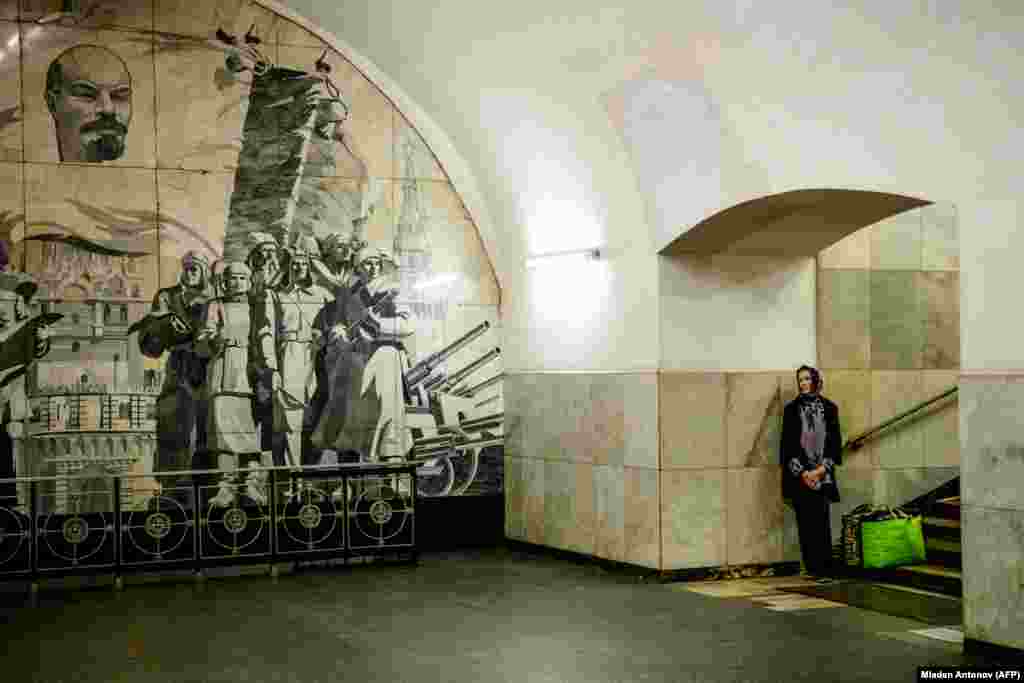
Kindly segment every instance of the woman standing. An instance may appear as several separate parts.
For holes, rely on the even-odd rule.
[[[836,478],[835,467],[841,464],[842,438],[836,405],[821,395],[823,383],[820,373],[814,368],[804,365],[797,370],[798,397],[785,406],[780,451],[780,459],[783,470],[783,495],[793,506],[796,514],[802,558],[808,574],[827,580],[832,570],[832,543],[829,504],[840,500]]]

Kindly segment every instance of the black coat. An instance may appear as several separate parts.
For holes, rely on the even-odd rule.
[[[800,443],[802,427],[799,411],[799,400],[794,400],[787,404],[784,409],[782,434],[780,441],[780,464],[782,468],[783,499],[792,499],[802,486],[799,475],[795,475],[790,471],[788,463],[794,457],[798,458],[806,470],[812,468]],[[824,407],[826,433],[824,456],[830,459],[837,466],[841,464],[843,445],[837,406],[826,398],[820,397]],[[834,467],[832,473],[833,484],[824,486],[821,492],[834,502],[840,501],[837,472]]]

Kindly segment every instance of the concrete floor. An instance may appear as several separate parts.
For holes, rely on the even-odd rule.
[[[72,591],[42,588],[33,607],[25,592],[8,585],[0,597],[0,668],[6,681],[72,682],[165,681],[174,683],[236,681],[325,683],[343,681],[431,682],[438,681],[596,682],[609,681],[840,681],[913,682],[917,666],[967,664],[958,645],[909,634],[929,624],[856,608],[774,611],[749,599],[718,597],[537,553],[501,548],[424,556],[418,567],[360,567],[304,572],[273,579],[265,575],[139,585],[130,581],[122,593],[108,587]]]

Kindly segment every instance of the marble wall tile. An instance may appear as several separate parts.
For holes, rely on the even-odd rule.
[[[823,394],[837,405],[843,443],[873,426],[871,409],[872,397],[872,372],[863,370],[834,370],[822,369],[825,381]],[[869,468],[877,466],[872,449],[865,447],[856,451],[848,450],[843,453],[843,467],[848,468]]]
[[[817,281],[817,340],[818,362],[822,367],[835,368],[870,368],[871,350],[870,322],[871,318],[871,300],[869,296],[870,273],[864,270],[819,270]]]
[[[153,28],[153,0],[97,0],[93,2],[81,3],[84,11],[81,18],[76,22],[76,26],[85,27],[120,28],[149,31]],[[35,21],[63,10],[66,3],[61,0],[20,0],[22,21]]]
[[[608,466],[594,466],[593,470],[595,521],[595,537],[593,554],[597,557],[619,561],[624,561],[626,544],[625,533],[626,523],[625,488],[625,469]]]
[[[623,561],[645,567],[658,568],[660,558],[658,481],[660,472],[647,468],[626,468],[624,472],[625,544]]]
[[[524,482],[524,467],[522,459],[508,454],[506,449],[504,459],[505,534],[509,538],[521,540],[526,539],[526,494]]]
[[[574,509],[573,522],[566,531],[565,540],[567,549],[584,554],[593,555],[595,550],[597,527],[595,490],[594,481],[594,466],[586,463],[572,463],[575,487],[573,499]]]
[[[218,27],[240,39],[252,28],[252,33],[263,42],[257,47],[266,53],[273,51],[276,46],[277,24],[285,21],[269,10],[250,0],[218,0],[214,2],[196,2],[192,0],[154,0],[155,31],[162,33],[196,37],[206,39],[214,39]]]
[[[530,426],[529,441],[532,457],[556,461],[562,459],[562,431],[569,420],[569,409],[574,403],[564,401],[558,392],[564,388],[558,375],[541,373],[536,376],[537,389],[536,400],[530,411]]]
[[[1024,650],[1024,513],[1020,510],[993,509],[964,505],[962,512],[964,635],[969,638]]]
[[[917,467],[902,469],[880,469],[875,471],[874,486],[875,503],[893,506],[901,505],[936,488],[942,484],[960,475],[959,468],[929,468]]]
[[[871,268],[871,253],[872,231],[868,229],[860,229],[848,235],[836,243],[821,251],[817,256],[819,270],[824,269],[846,269],[867,270]]]
[[[871,235],[871,268],[877,270],[921,270],[921,258],[922,220],[920,210],[911,210],[890,217],[867,228]]]
[[[922,367],[929,369],[958,369],[960,365],[960,285],[958,272],[925,271],[917,273],[917,288],[921,298],[921,313],[923,321],[923,336]]]
[[[527,458],[542,458],[546,447],[546,443],[550,438],[547,432],[547,424],[548,416],[555,408],[555,404],[553,375],[542,373],[523,374],[525,403],[522,410],[523,419],[526,426],[523,436],[523,456]]]
[[[837,476],[840,493],[840,501],[831,505],[830,516],[832,535],[835,544],[841,541],[842,515],[862,504],[869,503],[873,504],[876,500],[876,488],[877,471],[865,468],[851,468],[843,466],[838,469]]]
[[[723,467],[726,462],[726,445],[725,430],[726,398],[725,375],[721,373],[709,373],[667,372],[659,374],[659,408],[660,414],[661,468],[666,469]]]
[[[801,561],[801,553],[799,543],[799,535],[794,508],[789,505],[783,504],[783,529],[782,562],[794,562]]]
[[[204,255],[211,264],[222,256],[222,248],[227,222],[229,202],[234,182],[234,174],[229,172],[215,173],[204,173],[188,171],[157,170],[157,194],[159,207],[160,245],[160,283],[163,288],[175,284],[180,273],[180,262],[185,253],[192,251]]]
[[[796,377],[796,368],[789,371],[780,372],[777,374],[779,383],[780,401],[783,407],[796,398],[799,392]]]
[[[662,532],[663,554],[662,570],[725,565],[727,558],[727,546],[726,469],[706,469],[702,470],[661,471],[662,503]]]
[[[138,286],[138,298],[151,302],[158,285],[158,255],[156,209],[156,182],[153,170],[122,168],[108,166],[30,165],[25,169],[27,235],[50,233],[75,234],[88,239],[117,241],[120,246],[146,253],[145,257],[130,262],[137,271],[128,274],[130,282],[121,282],[127,289],[127,296],[133,297]],[[83,265],[81,274],[83,291],[91,291],[95,279]],[[68,291],[78,286],[65,279],[61,282]]]
[[[156,39],[156,127],[157,163],[161,168],[221,171],[237,168],[243,141],[243,128],[249,108],[251,76],[231,78],[225,66],[226,53],[203,39],[187,36],[159,35]]]
[[[623,411],[625,448],[624,463],[627,467],[659,468],[659,446],[658,377],[657,373],[634,373],[623,376]]]
[[[13,21],[18,19],[19,11],[19,0],[0,0],[0,20],[9,20]]]
[[[771,466],[778,462],[779,441],[781,433],[782,407],[780,390],[777,373],[731,373],[726,376],[727,405],[726,412],[727,463],[730,468]]]
[[[1021,484],[1024,480],[1024,422],[1021,418],[1021,407],[1024,403],[1024,381],[1018,377],[1005,378],[965,378],[960,383],[961,466],[961,495],[964,503],[977,506],[1023,510],[1024,506],[1020,493]]]
[[[727,564],[733,565],[742,564],[778,562],[782,560],[784,536],[783,504],[781,493],[781,468],[777,466],[763,467],[750,467],[728,470],[726,474],[727,487],[725,501],[728,533]]]
[[[568,548],[568,531],[575,522],[575,470],[572,463],[544,461],[544,468],[544,545],[557,548]]]
[[[21,84],[20,49],[6,50],[0,65],[0,125],[0,162],[20,162],[23,158],[23,103]],[[16,44],[20,40],[19,23],[0,23],[0,46],[8,46],[13,40]]]
[[[559,411],[551,415],[561,415],[561,420],[551,425],[551,430],[556,436],[559,448],[556,458],[569,462],[593,462],[597,451],[597,438],[593,431],[588,430],[587,417],[590,401],[591,387],[594,377],[588,374],[573,373],[555,375],[558,388],[555,393],[555,401],[560,404]]]
[[[921,372],[917,371],[878,371],[871,373],[871,405],[872,427],[887,420],[923,401]],[[875,435],[865,448],[871,448],[880,468],[891,468],[923,467],[924,463],[923,429],[919,423],[912,420],[905,420],[888,428],[885,432]]]
[[[433,180],[447,182],[448,178],[435,156],[417,131],[399,111],[395,110],[395,164],[394,177],[403,179],[407,178]]]
[[[959,425],[959,398],[957,394],[931,406],[919,420],[923,434],[924,464],[928,467],[959,467],[961,462],[960,453]],[[927,370],[922,372],[922,394],[926,399],[940,394],[959,383],[959,372],[954,370]]]
[[[871,368],[878,370],[918,369],[922,367],[922,356],[924,333],[921,303],[917,285],[917,272],[888,270],[884,271],[870,271],[870,304]]]
[[[40,27],[34,39],[25,41],[23,48],[23,90],[25,157],[27,161],[53,163],[61,160],[54,116],[50,113],[45,95],[47,74],[51,63],[68,49],[83,45],[93,46],[64,57],[83,62],[87,71],[106,81],[128,81],[124,74],[130,76],[130,117],[126,117],[127,125],[124,152],[118,159],[101,162],[79,162],[99,166],[155,167],[154,60],[152,34],[107,30],[92,30],[48,25]],[[74,115],[69,94],[56,99],[61,121],[72,117],[72,121],[61,129],[70,128],[74,140]],[[76,145],[70,142],[64,161],[72,161]],[[127,103],[120,103],[117,108],[125,107]]]
[[[922,269],[927,270],[959,270],[959,222],[955,205],[948,202],[939,202],[921,208],[922,222]]]
[[[522,459],[522,478],[525,494],[525,540],[529,542],[544,545],[546,541],[545,516],[545,462],[534,459]]]
[[[8,249],[9,269],[22,272],[25,268],[23,251],[21,244],[25,233],[24,221],[25,217],[24,200],[23,168],[20,164],[0,162],[0,239]]]
[[[528,423],[523,416],[523,405],[525,401],[524,383],[524,376],[517,374],[506,374],[502,381],[502,387],[504,406],[504,452],[507,456],[522,457],[525,443],[524,433]]]
[[[367,177],[392,178],[394,166],[394,126],[395,108],[382,92],[340,54],[329,50],[326,60],[331,67],[330,77],[349,107],[348,116],[342,127],[346,142],[336,150],[336,162],[333,168],[325,166],[322,174],[361,178]],[[305,70],[311,69],[323,53],[323,48],[282,45],[278,49],[278,61],[283,66]],[[350,154],[343,154],[347,149]]]
[[[580,428],[583,439],[591,453],[594,464],[619,466],[625,465],[625,384],[631,379],[631,375],[619,374],[596,374],[591,377],[589,388],[589,398],[584,406],[583,417]]]

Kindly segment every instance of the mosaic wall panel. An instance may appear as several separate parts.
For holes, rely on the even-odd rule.
[[[4,474],[134,473],[139,506],[160,490],[177,497],[190,468],[221,467],[229,472],[208,485],[212,504],[226,508],[266,502],[266,481],[239,471],[245,466],[411,460],[419,465],[422,495],[492,495],[504,488],[504,399],[497,283],[471,218],[422,138],[378,87],[316,37],[251,0],[130,0],[65,3],[55,0],[25,0],[0,4],[0,153],[0,235],[8,262],[0,280],[3,372],[14,376],[2,394],[17,436],[0,454]],[[82,498],[73,491],[46,490],[47,505],[66,508]],[[516,485],[528,492],[529,474],[519,467]]]
[[[20,25],[12,22],[0,22],[0,87],[3,94],[0,103],[0,162],[17,162],[23,159],[23,117],[21,91],[21,74]]]

